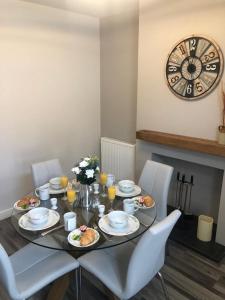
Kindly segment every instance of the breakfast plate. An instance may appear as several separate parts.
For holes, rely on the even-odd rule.
[[[100,229],[104,232],[111,235],[118,236],[125,236],[131,234],[135,232],[139,229],[140,224],[138,219],[135,216],[131,215],[128,216],[128,224],[126,227],[117,229],[113,228],[109,223],[108,215],[104,215],[99,221],[98,224]]]
[[[98,232],[95,229],[91,228],[86,228],[93,230],[95,233],[95,237],[94,241],[84,246],[85,245],[80,245],[80,238],[82,234],[82,231],[78,228],[69,233],[68,237],[68,241],[71,245],[76,247],[81,248],[89,247],[95,244],[99,240],[100,236]]]
[[[34,208],[38,207],[40,205],[40,201],[37,197],[29,195],[30,196],[25,196],[25,197],[19,200],[14,203],[14,208],[19,211],[27,211]]]
[[[55,225],[60,220],[60,216],[59,213],[53,210],[49,210],[49,215],[47,220],[48,221],[43,224],[36,225],[32,224],[29,220],[28,213],[27,213],[20,217],[19,221],[18,222],[19,226],[23,229],[32,231],[43,230],[51,227]]]
[[[152,204],[150,206],[146,206],[145,204],[140,202],[140,200],[144,197],[142,196],[138,196],[131,199],[134,200],[136,204],[139,209],[149,209],[154,207],[155,206],[155,202],[152,198]]]
[[[120,190],[117,184],[116,187],[116,195],[120,197],[133,197],[139,195],[141,193],[141,189],[138,185],[134,185],[134,189],[133,191],[129,193],[125,193],[121,191]]]

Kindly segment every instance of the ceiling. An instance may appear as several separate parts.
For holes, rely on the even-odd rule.
[[[23,1],[30,2],[50,7],[57,8],[88,15],[96,17],[101,17],[99,18],[106,17],[111,15],[120,14],[126,12],[131,12],[136,10],[138,6],[138,0],[21,0]]]

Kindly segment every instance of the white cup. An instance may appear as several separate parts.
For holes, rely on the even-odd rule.
[[[109,187],[113,185],[114,185],[115,181],[115,176],[112,174],[108,174],[107,177],[107,181],[106,186]]]
[[[53,210],[57,209],[57,198],[51,198],[50,201],[52,206],[51,209],[55,209]]]
[[[123,201],[123,210],[127,213],[131,215],[133,215],[138,209],[137,205],[136,205],[134,200],[132,199],[126,199],[124,200]]]
[[[45,185],[44,185],[40,187],[35,189],[35,192],[36,196],[40,198],[40,200],[48,200],[49,198],[49,185],[47,184]]]
[[[76,213],[72,212],[68,212],[64,214],[64,227],[65,231],[71,231],[75,229],[76,227]]]
[[[104,215],[105,209],[105,205],[98,205],[99,217],[102,217]]]
[[[98,183],[94,183],[93,185],[94,189],[94,194],[99,194],[99,184]]]

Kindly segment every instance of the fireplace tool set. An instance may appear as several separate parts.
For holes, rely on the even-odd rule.
[[[186,179],[186,175],[184,174],[181,175],[180,172],[177,172],[176,185],[176,190],[175,207],[179,209],[183,212],[184,216],[191,217],[192,217],[191,207],[192,195],[192,188],[194,184],[194,177],[192,174],[189,181]]]

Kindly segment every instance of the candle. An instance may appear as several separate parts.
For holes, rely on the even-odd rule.
[[[108,196],[109,200],[113,201],[115,198],[116,193],[116,189],[115,186],[111,186],[109,187],[108,188]]]
[[[73,189],[68,189],[67,192],[67,198],[69,203],[73,203],[76,199],[76,191]]]
[[[202,215],[200,215],[198,219],[197,237],[199,240],[204,241],[206,242],[211,241],[212,234],[213,222],[213,218],[208,216]]]

